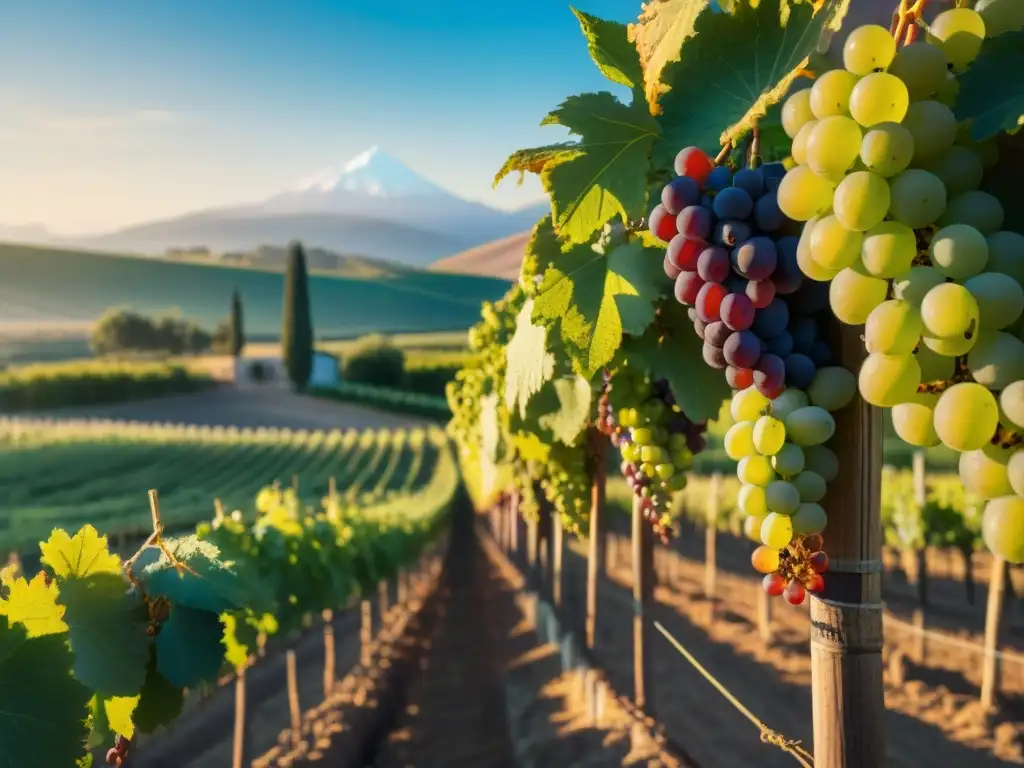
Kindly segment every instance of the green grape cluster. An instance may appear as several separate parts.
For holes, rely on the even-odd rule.
[[[754,569],[765,575],[761,585],[770,595],[784,595],[791,604],[802,604],[807,591],[817,592],[824,588],[823,574],[829,566],[822,536],[828,520],[822,504],[828,485],[839,473],[838,457],[827,445],[836,430],[832,413],[851,404],[857,388],[854,375],[843,367],[820,367],[807,392],[791,386],[771,400],[753,386],[735,393],[729,407],[734,423],[723,439],[728,457],[737,462],[737,476],[742,484],[737,502],[744,515],[745,536],[760,544],[751,556]]]
[[[569,446],[556,442],[552,447],[540,477],[540,485],[547,500],[551,503],[558,514],[563,528],[576,536],[586,535],[590,506],[590,479],[585,444]]]
[[[664,380],[652,381],[649,377],[627,367],[613,377],[608,387],[609,412],[602,427],[611,433],[612,442],[619,450],[623,460],[621,469],[629,487],[642,501],[644,514],[656,534],[664,540],[671,536],[674,520],[670,502],[673,494],[685,488],[687,483],[686,472],[693,467],[693,454],[703,449],[705,424],[690,421],[676,402],[668,385]]]
[[[784,213],[805,223],[796,258],[803,272],[813,280],[829,282],[830,306],[840,322],[863,327],[867,356],[858,373],[858,388],[865,402],[891,410],[896,433],[909,444],[922,447],[943,445],[960,453],[960,476],[967,489],[987,499],[982,532],[989,549],[1014,563],[1024,562],[1024,338],[1024,236],[1004,229],[1004,210],[998,198],[979,188],[984,171],[999,159],[993,140],[978,145],[969,139],[970,124],[959,124],[950,107],[959,89],[958,78],[983,50],[990,20],[999,33],[1024,26],[1019,4],[991,1],[973,9],[953,8],[937,15],[925,40],[899,48],[885,28],[869,25],[853,30],[843,49],[844,68],[825,73],[809,88],[793,93],[783,106],[783,120],[797,165],[782,181],[777,198]]]

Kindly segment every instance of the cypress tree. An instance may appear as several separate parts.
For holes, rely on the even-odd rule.
[[[232,295],[229,334],[230,347],[232,355],[236,357],[240,356],[245,345],[245,341],[243,321],[243,311],[241,299],[236,289]]]
[[[311,322],[307,271],[305,254],[301,243],[296,241],[290,245],[284,284],[282,347],[285,366],[290,379],[297,390],[303,390],[308,383],[312,367],[313,343],[313,331]]]

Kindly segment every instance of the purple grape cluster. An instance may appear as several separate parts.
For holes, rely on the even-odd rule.
[[[788,386],[806,389],[818,368],[832,362],[828,347],[821,341],[817,314],[828,308],[828,285],[805,279],[797,260],[800,226],[786,217],[779,208],[776,193],[786,170],[780,162],[732,172],[728,166],[714,166],[702,151],[692,147],[681,150],[674,165],[678,176],[663,189],[660,203],[649,216],[650,231],[668,244],[664,264],[666,275],[675,282],[675,298],[687,307],[697,335],[704,341],[703,356],[708,365],[724,371],[728,384],[737,391],[754,385],[764,396],[774,399]]]

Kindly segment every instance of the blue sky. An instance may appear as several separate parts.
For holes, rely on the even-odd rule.
[[[568,94],[612,88],[591,63],[576,21],[564,0],[138,0],[4,0],[0,5],[0,224],[42,223],[58,232],[93,232],[215,205],[261,199],[326,166],[335,165],[375,143],[415,170],[463,196],[508,209],[539,199],[540,186],[531,178],[519,189],[510,178],[492,193],[489,182],[507,155],[517,148],[563,139],[558,128],[539,128],[540,119]],[[640,10],[640,0],[578,0],[578,8],[605,18],[631,22]]]

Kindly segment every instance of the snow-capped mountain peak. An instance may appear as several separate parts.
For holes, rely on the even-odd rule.
[[[346,192],[388,198],[443,193],[441,188],[417,174],[396,158],[386,153],[377,146],[373,146],[350,159],[339,168],[326,168],[300,181],[291,188],[291,193],[327,193]]]

